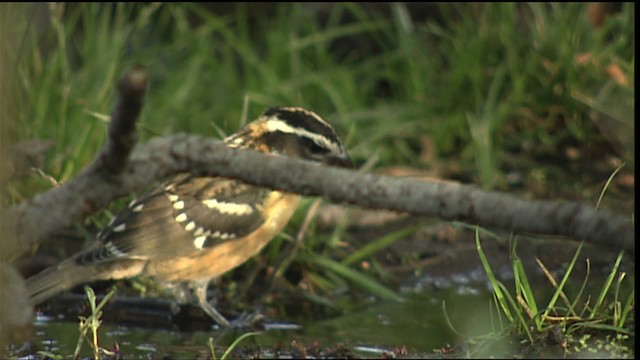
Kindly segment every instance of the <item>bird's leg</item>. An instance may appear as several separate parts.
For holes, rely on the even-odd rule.
[[[246,329],[259,330],[264,330],[264,317],[260,312],[250,313],[244,313],[236,319],[230,322],[224,316],[219,313],[211,303],[207,301],[206,295],[209,281],[193,281],[191,284],[199,306],[219,325],[224,328]]]
[[[194,292],[199,305],[216,323],[222,327],[229,327],[230,325],[229,321],[222,315],[218,312],[212,304],[207,301],[207,291],[209,280],[201,281],[193,282],[194,288]]]

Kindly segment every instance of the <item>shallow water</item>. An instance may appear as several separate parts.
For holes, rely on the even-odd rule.
[[[308,345],[316,343],[325,346],[345,344],[365,356],[380,356],[375,352],[391,351],[395,348],[404,348],[411,353],[430,353],[446,344],[455,344],[459,338],[446,322],[443,310],[443,300],[453,323],[463,328],[484,321],[478,309],[470,311],[469,304],[478,304],[484,309],[488,309],[490,298],[488,293],[460,295],[456,288],[405,295],[406,301],[399,303],[384,303],[372,301],[344,315],[324,320],[301,324],[296,328],[267,330],[244,341],[241,345],[256,345],[260,347],[262,357],[273,354],[274,343],[289,347],[293,342]],[[119,353],[127,357],[178,358],[198,358],[209,353],[208,342],[210,338],[218,339],[221,335],[220,330],[185,332],[140,327],[105,324],[100,329],[100,345],[109,350],[119,347]],[[78,340],[78,323],[71,320],[56,319],[40,316],[36,324],[38,348],[57,354],[73,354]],[[85,343],[82,356],[92,356],[89,346]],[[109,316],[107,309],[104,316]]]
[[[298,323],[289,323],[290,319],[282,318],[283,323],[267,323],[268,330],[244,340],[238,348],[243,353],[234,353],[234,357],[286,358],[308,355],[309,349],[318,349],[317,355],[340,357],[340,346],[348,348],[350,353],[365,357],[387,357],[400,355],[426,357],[438,356],[440,350],[447,352],[450,346],[459,345],[464,337],[487,334],[501,329],[495,318],[496,310],[485,273],[472,249],[466,257],[461,251],[452,263],[440,262],[437,267],[415,272],[397,289],[406,301],[400,302],[384,302],[370,298],[358,299],[350,294],[333,300],[343,310],[339,315],[299,314],[297,318],[308,319]],[[100,327],[99,344],[105,349],[118,352],[121,358],[149,358],[186,359],[211,358],[210,339],[216,344],[216,356],[220,357],[228,345],[241,334],[228,334],[212,326],[209,320],[190,315],[181,318],[171,314],[171,302],[159,299],[115,298],[104,308],[105,323]],[[76,295],[57,306],[49,305],[46,309],[56,315],[41,315],[35,323],[37,335],[35,342],[38,348],[55,354],[73,355],[79,337],[77,314],[87,314],[84,296]],[[589,254],[592,266],[582,299],[596,298],[616,256],[615,251],[610,254],[600,251]],[[554,290],[533,261],[524,261],[530,283],[536,291],[540,304],[546,304]],[[492,257],[492,266],[496,275],[509,288],[514,281],[509,258],[495,253]],[[558,265],[551,269],[557,279],[561,278],[572,251],[562,256],[559,248],[546,243],[541,254],[550,254]],[[565,289],[571,298],[579,291],[585,276],[585,261],[581,258]],[[634,275],[633,262],[624,261],[621,270]],[[87,337],[81,356],[93,357]],[[504,354],[518,354],[518,349],[503,349]],[[594,253],[600,254],[600,261],[595,261]],[[630,286],[633,281],[627,281],[624,286]],[[552,264],[551,258],[544,263]]]

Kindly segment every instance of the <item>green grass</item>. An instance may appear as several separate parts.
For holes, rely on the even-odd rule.
[[[278,4],[271,14],[256,17],[250,5],[240,4],[224,15],[216,15],[196,4],[55,4],[52,13],[43,12],[45,21],[33,15],[42,5],[13,4],[2,6],[3,35],[4,53],[15,57],[15,70],[0,69],[11,85],[10,101],[3,101],[2,144],[33,138],[54,139],[54,148],[48,152],[42,170],[58,182],[67,181],[91,161],[105,140],[108,116],[115,100],[114,84],[122,71],[135,62],[149,67],[150,85],[139,127],[140,141],[181,131],[218,137],[234,132],[269,106],[292,105],[312,108],[336,126],[356,164],[375,169],[399,164],[429,169],[433,164],[423,160],[424,142],[432,142],[435,159],[455,160],[474,182],[486,188],[503,188],[506,180],[504,161],[508,153],[529,152],[557,155],[565,144],[598,145],[608,149],[613,137],[596,124],[593,113],[604,114],[625,133],[632,134],[633,114],[635,55],[634,4],[627,4],[598,30],[590,26],[584,4],[483,4],[481,9],[463,4],[437,4],[437,17],[421,23],[410,19],[406,4],[392,4],[388,15],[369,11],[368,6],[350,3],[334,4],[323,19],[300,4]],[[324,303],[327,295],[352,286],[383,298],[398,299],[398,295],[368,274],[355,268],[355,264],[380,252],[411,229],[384,236],[338,261],[331,259],[345,235],[342,227],[329,236],[317,234],[313,222],[292,261],[314,270],[307,275],[318,291],[308,296]],[[527,330],[531,320],[537,332],[546,325],[541,307],[531,295],[520,263],[513,249],[514,270],[518,276],[515,298],[503,291],[497,306],[508,320]],[[34,179],[8,183],[2,206],[23,200],[52,186],[49,181]],[[272,243],[265,253],[273,261],[290,244],[307,208],[306,202],[284,235]],[[620,327],[630,315],[631,301],[622,299],[611,326]],[[610,65],[616,65],[627,77],[627,85],[618,84],[603,70]],[[110,219],[106,211],[91,218],[100,228]],[[632,167],[634,153],[622,149],[619,155]],[[534,316],[514,310],[520,298]],[[115,202],[107,211],[116,212],[125,201]],[[623,279],[611,278],[610,286],[615,289]],[[586,53],[591,61],[576,61]],[[504,287],[494,284],[497,293]]]
[[[234,349],[245,339],[252,336],[256,336],[260,334],[260,332],[247,332],[237,337],[233,342],[224,352],[221,356],[219,360],[223,360],[228,359]],[[218,358],[215,349],[214,340],[213,338],[209,338],[208,344],[212,359],[217,360]]]
[[[493,291],[495,307],[498,311],[492,316],[492,321],[501,326],[495,326],[493,332],[482,337],[483,341],[469,338],[471,343],[480,343],[478,349],[490,342],[498,342],[505,341],[505,337],[515,335],[533,344],[544,343],[551,334],[558,334],[564,340],[565,355],[575,352],[588,353],[596,350],[604,354],[629,356],[628,339],[634,335],[634,322],[628,316],[635,308],[635,290],[621,292],[622,285],[627,277],[627,273],[618,271],[624,252],[620,252],[594,303],[590,299],[581,300],[585,284],[590,280],[588,271],[582,287],[571,301],[565,287],[572,274],[581,251],[583,243],[578,247],[559,284],[540,260],[535,259],[554,290],[548,302],[541,304],[539,298],[540,288],[536,289],[532,288],[521,262],[516,253],[516,239],[512,243],[512,263],[514,276],[513,295],[502,282],[498,281],[494,275],[490,263],[481,247],[480,236],[476,233],[477,250]],[[557,304],[559,300],[564,301],[562,305]],[[451,327],[456,326],[448,320]],[[611,287],[616,278],[615,287]],[[594,335],[583,336],[585,333]],[[507,317],[504,322],[502,316]]]
[[[141,139],[183,131],[218,136],[217,128],[228,134],[269,106],[286,103],[313,108],[326,117],[339,129],[358,164],[377,152],[381,164],[419,164],[416,154],[418,135],[432,137],[439,155],[460,154],[461,160],[476,170],[478,182],[490,188],[501,183],[500,156],[505,149],[517,149],[529,141],[552,148],[567,140],[591,141],[601,139],[588,116],[590,108],[574,98],[577,92],[589,98],[594,85],[608,81],[601,67],[576,65],[575,57],[588,52],[598,62],[619,64],[633,80],[633,12],[627,8],[606,27],[597,31],[588,26],[583,4],[544,5],[487,4],[479,15],[462,5],[441,5],[439,9],[446,22],[414,23],[402,16],[405,4],[393,4],[392,16],[371,15],[358,4],[339,4],[332,8],[325,25],[298,4],[279,5],[272,16],[250,20],[248,5],[238,5],[234,14],[216,16],[194,4],[109,5],[89,4],[64,8],[64,17],[50,16],[51,28],[44,36],[27,27],[20,42],[17,90],[24,99],[24,107],[16,116],[16,139],[35,137],[55,138],[55,149],[45,168],[56,180],[65,181],[90,161],[104,140],[106,124],[93,114],[109,114],[114,98],[114,82],[124,69],[135,61],[148,65],[151,74],[150,89],[141,122]],[[350,41],[380,48],[375,53],[353,50]],[[15,5],[11,7],[28,20],[28,5]],[[615,30],[630,35],[608,40],[607,34]],[[197,27],[189,26],[189,15],[201,24]],[[352,23],[340,22],[347,15],[358,19]],[[627,97],[634,95],[630,86]]]
[[[566,286],[571,278],[584,245],[584,241],[580,242],[559,283],[539,258],[534,259],[554,290],[547,303],[540,303],[540,288],[535,289],[531,286],[524,266],[517,252],[517,237],[510,239],[510,255],[514,279],[513,296],[505,285],[496,278],[490,262],[482,248],[479,233],[479,227],[476,227],[476,248],[482,265],[491,286],[496,312],[492,314],[492,322],[500,325],[493,328],[492,333],[483,337],[491,341],[504,341],[505,335],[514,334],[532,344],[543,343],[551,333],[558,334],[563,339],[565,351],[563,355],[575,352],[587,353],[595,351],[612,356],[628,356],[633,352],[627,347],[629,337],[635,335],[634,320],[630,315],[635,308],[635,290],[633,283],[629,289],[626,272],[619,270],[625,251],[620,251],[594,302],[589,296],[585,301],[582,296],[590,280],[590,261],[586,259],[587,272],[581,286],[571,300],[567,293]],[[618,174],[622,166],[618,166],[607,180],[597,200],[596,208],[599,206],[614,177]],[[486,341],[480,341],[481,346],[486,346]],[[454,326],[447,316],[450,327]]]
[[[93,349],[94,357],[96,360],[100,358],[100,354],[103,353],[110,354],[110,352],[100,347],[99,342],[98,330],[103,321],[101,319],[103,314],[102,309],[107,303],[111,297],[115,294],[115,289],[110,291],[100,302],[99,304],[96,304],[96,297],[92,288],[88,286],[85,286],[85,290],[90,307],[92,313],[87,317],[80,317],[80,321],[79,325],[80,335],[74,354],[74,358],[78,357],[85,337],[88,331],[91,330],[91,348]]]
[[[106,294],[100,302],[96,303],[97,298],[92,288],[85,285],[85,290],[91,313],[87,316],[79,316],[79,335],[74,352],[73,358],[79,358],[85,339],[89,338],[88,333],[91,332],[90,343],[93,353],[93,357],[97,360],[101,358],[101,353],[110,356],[114,356],[113,352],[99,346],[99,337],[98,330],[102,324],[103,308],[116,293],[115,288]],[[54,359],[62,359],[66,357],[46,351],[38,351],[38,355]]]

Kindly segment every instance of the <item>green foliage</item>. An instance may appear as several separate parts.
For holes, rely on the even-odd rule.
[[[309,107],[328,117],[343,135],[354,158],[362,162],[376,152],[382,165],[399,163],[418,164],[419,138],[432,137],[439,155],[461,154],[461,160],[474,165],[480,183],[490,188],[500,184],[500,160],[503,149],[521,150],[522,144],[539,143],[551,150],[560,142],[574,138],[580,141],[599,139],[588,115],[592,106],[607,113],[620,107],[607,105],[606,98],[632,99],[632,93],[621,91],[626,87],[609,84],[608,96],[593,86],[607,82],[604,65],[617,64],[633,79],[633,12],[626,8],[597,31],[585,19],[585,4],[483,4],[479,9],[465,5],[438,5],[444,21],[412,22],[405,4],[392,4],[390,17],[369,11],[364,5],[345,3],[332,6],[324,21],[300,4],[280,4],[271,16],[249,16],[249,4],[238,4],[233,14],[217,15],[196,4],[110,4],[52,5],[51,27],[44,36],[26,27],[19,61],[20,91],[28,100],[18,117],[18,139],[38,137],[55,139],[55,149],[46,166],[47,173],[64,182],[89,162],[102,144],[105,133],[104,115],[108,114],[114,101],[114,82],[126,67],[137,61],[150,67],[151,80],[147,103],[140,123],[141,139],[183,131],[219,136],[217,129],[228,134],[269,106],[290,104]],[[594,67],[575,62],[577,56],[588,54]],[[616,115],[616,119],[630,122],[623,112]]]
[[[222,360],[228,359],[234,349],[245,339],[252,336],[256,336],[260,334],[260,332],[247,332],[236,338],[228,348],[224,352],[220,358]],[[214,360],[217,360],[217,355],[215,351],[215,346],[213,338],[209,338],[208,344],[211,356]]]
[[[587,329],[594,331],[604,331],[608,334],[617,334],[616,341],[611,341],[617,348],[626,347],[623,343],[633,332],[633,325],[627,322],[629,313],[634,309],[634,289],[629,293],[625,292],[626,302],[622,303],[621,285],[626,276],[625,272],[618,272],[623,253],[620,252],[610,273],[602,287],[594,305],[590,305],[590,301],[578,304],[584,285],[572,303],[565,293],[564,287],[571,275],[582,248],[582,243],[578,248],[562,279],[558,284],[543,264],[537,260],[540,267],[555,290],[548,303],[540,307],[520,260],[516,254],[516,240],[512,246],[512,262],[514,274],[515,297],[509,294],[509,290],[493,276],[493,271],[482,249],[478,233],[476,233],[477,250],[493,291],[495,304],[499,312],[497,316],[501,326],[485,337],[493,341],[501,339],[508,333],[513,332],[527,339],[532,344],[550,333],[559,332],[569,348],[576,343],[576,335]],[[616,276],[618,278],[613,295],[613,300],[608,306],[604,306],[607,298],[611,298],[611,287]],[[501,320],[500,311],[508,320],[505,327]],[[560,298],[564,301],[564,307],[555,305]],[[588,272],[584,281],[585,285],[589,276]],[[529,323],[533,320],[533,326]]]
[[[581,298],[590,279],[590,261],[586,260],[587,271],[581,287],[572,300],[567,295],[566,286],[573,273],[584,244],[580,242],[559,283],[544,264],[536,257],[536,262],[554,290],[548,302],[541,306],[539,298],[540,289],[535,289],[531,286],[524,266],[516,250],[517,238],[511,239],[510,255],[514,277],[513,296],[504,284],[497,279],[489,261],[482,248],[480,240],[480,228],[476,226],[476,248],[480,261],[487,276],[493,293],[495,311],[490,307],[492,324],[500,324],[492,327],[492,332],[481,337],[472,338],[460,333],[460,336],[470,338],[469,343],[474,345],[471,351],[474,356],[485,354],[482,349],[492,343],[504,343],[507,335],[514,332],[517,337],[524,338],[530,343],[542,347],[543,342],[549,335],[559,337],[564,349],[564,355],[573,352],[606,354],[610,356],[628,356],[630,351],[627,346],[629,337],[634,335],[633,317],[629,316],[634,309],[635,303],[635,289],[632,285],[630,290],[623,290],[623,284],[628,275],[620,269],[624,251],[620,251],[593,304],[590,297],[585,301]],[[597,202],[596,207],[600,204],[604,194],[611,184],[612,180],[620,170],[621,166],[614,170],[602,190]],[[451,328],[456,329],[447,314],[445,309],[446,320]],[[501,316],[506,316],[506,325]],[[560,300],[564,305],[557,305]]]
[[[100,359],[100,354],[104,352],[108,354],[108,351],[100,347],[98,343],[98,330],[102,322],[102,309],[115,293],[115,288],[111,291],[101,300],[99,304],[96,304],[96,297],[92,287],[85,286],[85,290],[91,310],[91,314],[86,317],[80,317],[79,330],[80,334],[76,348],[74,352],[74,358],[78,358],[80,353],[84,338],[87,336],[87,332],[91,329],[91,346],[94,353],[94,357],[96,360]]]
[[[354,285],[379,298],[388,301],[395,301],[400,302],[404,299],[394,291],[384,286],[377,281],[369,276],[324,256],[299,256],[300,260],[315,264],[320,266],[324,269],[352,282]]]

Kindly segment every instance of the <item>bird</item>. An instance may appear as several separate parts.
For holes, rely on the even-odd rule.
[[[133,201],[119,213],[96,235],[96,239],[89,247],[27,279],[26,284],[33,304],[37,305],[57,294],[81,284],[99,280],[122,279],[145,275],[167,284],[188,284],[199,306],[220,326],[228,327],[231,323],[205,298],[210,281],[241,265],[256,254],[284,229],[298,206],[301,195],[250,185],[238,180],[220,177],[198,176],[182,173],[152,188]],[[273,107],[265,110],[257,119],[222,141],[231,148],[256,150],[271,155],[299,158],[331,166],[352,167],[352,162],[336,131],[328,122],[314,112],[300,107]]]

